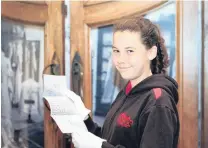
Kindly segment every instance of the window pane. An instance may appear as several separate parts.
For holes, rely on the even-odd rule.
[[[175,2],[173,2],[169,4],[161,7],[159,9],[152,11],[146,15],[145,14],[145,18],[147,18],[151,20],[151,21],[159,26],[161,33],[165,41],[165,44],[167,48],[170,62],[170,65],[168,69],[168,75],[174,78],[176,78],[176,47],[175,28],[176,20],[175,22],[176,11],[176,7]]]
[[[1,101],[2,102],[1,109],[2,133],[2,142],[4,145],[4,147],[37,147],[33,144],[37,144],[43,147],[44,138],[43,119],[43,104],[40,90],[42,82],[42,74],[44,63],[44,28],[39,26],[25,25],[21,23],[15,22],[8,20],[2,20],[2,29],[1,31],[2,35],[1,42],[2,40],[1,57]]]

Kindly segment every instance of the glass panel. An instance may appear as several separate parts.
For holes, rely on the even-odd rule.
[[[1,103],[2,138],[2,143],[4,147],[39,147],[43,147],[44,138],[43,119],[43,106],[42,97],[40,97],[40,90],[42,82],[42,74],[44,63],[44,28],[42,27],[21,24],[19,23],[7,20],[2,20],[2,31],[1,29],[2,36],[1,40],[2,44],[1,53],[1,93]]]
[[[93,29],[92,28],[91,35],[92,67],[92,83],[93,93],[92,91],[93,97],[93,110],[92,110],[94,121],[101,125],[102,125],[105,118],[105,116],[108,111],[111,104],[114,100],[121,88],[123,88],[126,83],[121,77],[119,73],[115,69],[112,64],[111,58],[112,32],[112,26],[106,26]],[[151,12],[145,16],[160,26],[162,34],[166,42],[166,46],[167,46],[170,57],[170,67],[168,70],[169,75],[174,78],[176,74],[175,69],[175,3],[171,3],[156,10]]]
[[[104,118],[112,102],[115,98],[119,91],[120,91],[119,86],[122,86],[121,82],[122,82],[119,75],[115,70],[115,69],[112,64],[111,58],[112,42],[112,26],[106,26],[104,27],[96,28],[91,31],[91,39],[92,61],[92,81],[93,93],[92,91],[93,99],[93,117],[96,122],[101,125],[103,124]]]
[[[175,27],[176,7],[175,2],[173,2],[169,4],[162,7],[161,8],[151,12],[144,16],[144,17],[149,19],[154,23],[158,25],[161,31],[161,33],[165,41],[165,44],[167,48],[169,56],[170,64],[169,68],[168,69],[168,75],[174,78],[176,78],[176,48]]]

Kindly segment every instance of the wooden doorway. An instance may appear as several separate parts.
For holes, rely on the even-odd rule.
[[[160,26],[163,27],[165,38],[167,38],[167,46],[171,49],[169,53],[172,59],[172,67],[169,71],[169,74],[176,79],[179,85],[179,98],[180,96],[178,107],[181,126],[179,144],[179,148],[194,148],[198,147],[198,140],[200,139],[200,135],[198,135],[198,111],[199,95],[198,82],[201,74],[198,70],[201,63],[198,61],[197,38],[193,30],[197,31],[199,15],[198,14],[198,7],[202,2],[187,2],[179,1],[175,2],[161,1],[126,2],[112,1],[83,1],[79,2],[70,2],[71,16],[71,35],[70,33],[71,41],[71,64],[77,50],[79,52],[81,59],[81,63],[83,70],[81,77],[82,81],[80,86],[82,91],[81,95],[86,106],[88,108],[92,110],[92,116],[95,117],[95,114],[104,116],[108,108],[111,101],[109,96],[104,96],[106,81],[108,73],[103,72],[101,67],[109,67],[108,62],[109,64],[109,57],[108,52],[102,53],[102,57],[97,53],[103,51],[108,51],[111,43],[111,25],[118,19],[129,16],[136,15],[142,15],[154,21],[157,19],[154,17],[164,9],[173,9],[174,21],[169,20],[170,22],[163,20],[158,21]],[[170,16],[170,12],[166,11],[166,13],[163,12],[164,17]],[[95,66],[96,60],[98,64],[100,59],[107,62],[100,62],[102,64]],[[119,80],[119,77],[114,77],[114,81]],[[116,93],[109,95],[114,98]],[[95,88],[102,87],[102,91]],[[169,27],[173,27],[173,33]],[[108,90],[114,84],[110,84]],[[190,5],[192,9],[188,9]],[[112,87],[112,91],[116,87]],[[194,62],[194,65],[189,63]],[[105,38],[109,38],[106,41]],[[118,84],[122,85],[122,82]],[[99,100],[94,98],[100,98]]]

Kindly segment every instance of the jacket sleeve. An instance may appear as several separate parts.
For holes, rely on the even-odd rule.
[[[99,137],[101,137],[101,127],[98,126],[96,122],[95,124],[90,116],[88,116],[90,117],[86,120],[84,122],[89,132],[90,132]]]
[[[102,144],[102,148],[127,148],[125,146],[119,145],[114,146],[107,142],[103,142]]]
[[[177,118],[174,112],[168,108],[163,106],[154,106],[142,116],[140,122],[140,128],[144,130],[142,135],[140,144],[140,148],[173,148],[174,137],[176,129],[177,122]]]

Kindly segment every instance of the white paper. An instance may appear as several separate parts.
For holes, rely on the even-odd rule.
[[[43,96],[47,101],[50,107],[50,111],[51,115],[49,115],[53,118],[57,125],[60,129],[62,133],[72,133],[73,131],[74,130],[78,130],[76,129],[87,131],[87,128],[84,123],[80,116],[72,99],[68,98],[65,94],[66,94],[67,88],[66,77],[64,76],[44,75],[44,89]]]
[[[63,96],[64,93],[67,89],[66,76],[60,76],[52,75],[48,75],[44,74],[43,79],[44,84],[43,87],[44,88],[43,93],[43,97],[50,96]]]
[[[43,97],[47,100],[50,107],[51,116],[56,115],[78,115],[78,112],[72,100],[65,96],[46,96],[48,97]]]
[[[53,118],[60,129],[62,133],[72,133],[77,129],[85,131],[87,131],[87,128],[84,123],[82,119],[77,115],[53,115],[52,118]]]

